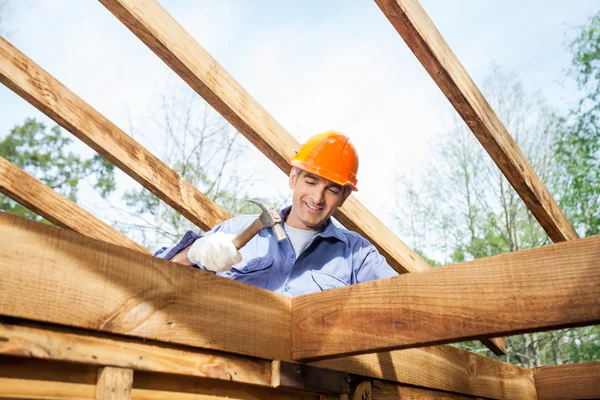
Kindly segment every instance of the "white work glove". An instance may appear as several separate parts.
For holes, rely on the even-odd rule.
[[[223,272],[232,268],[232,266],[238,263],[242,260],[242,256],[232,243],[232,241],[235,235],[220,232],[216,232],[206,237],[203,237],[195,241],[189,249],[187,254],[188,260],[194,264],[203,266],[208,270],[216,272]]]

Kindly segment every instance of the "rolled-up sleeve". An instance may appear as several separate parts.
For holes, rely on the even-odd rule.
[[[202,237],[202,235],[196,232],[190,230],[186,232],[179,242],[174,245],[170,247],[162,247],[155,252],[153,256],[164,259],[169,260],[173,258],[174,256],[187,247],[191,245],[198,239]]]

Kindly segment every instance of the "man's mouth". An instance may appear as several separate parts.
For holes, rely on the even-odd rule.
[[[311,205],[305,202],[305,205],[311,210],[318,211],[322,211],[323,209],[323,207],[319,207],[317,206]]]

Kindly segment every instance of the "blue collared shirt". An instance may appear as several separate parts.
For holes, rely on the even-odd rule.
[[[228,271],[217,274],[225,277],[289,296],[296,296],[397,275],[373,245],[357,233],[336,227],[329,218],[322,232],[318,233],[309,246],[297,257],[288,238],[278,243],[271,228],[264,229],[240,250],[244,260]],[[245,215],[230,219],[218,225],[206,235],[217,232],[237,234],[252,223],[259,216],[255,215]],[[163,247],[153,255],[165,259],[170,259],[202,236],[189,230],[178,243],[170,248]],[[287,207],[280,212],[283,221],[289,214],[291,207]]]

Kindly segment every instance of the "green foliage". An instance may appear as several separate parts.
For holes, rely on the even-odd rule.
[[[68,151],[68,147],[72,144],[72,139],[64,135],[59,127],[55,126],[48,131],[45,125],[33,119],[27,119],[23,125],[15,127],[0,143],[0,155],[17,166],[43,182],[48,186],[67,197],[76,203],[80,180],[93,176],[95,180],[94,186],[104,198],[115,190],[114,166],[96,154],[91,159],[83,159]],[[32,219],[40,219],[40,217],[3,195],[0,199],[0,209],[14,214]]]
[[[589,25],[581,27],[578,36],[570,43],[573,55],[571,72],[575,79],[582,94],[580,101],[566,116],[560,116],[556,118],[557,139],[554,144],[554,153],[559,167],[556,172],[557,187],[561,194],[560,204],[576,228],[586,236],[600,234],[600,12],[591,18]]]

